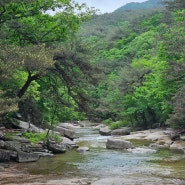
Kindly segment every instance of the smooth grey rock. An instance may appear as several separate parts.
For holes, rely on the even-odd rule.
[[[73,130],[72,129],[68,129],[64,127],[58,126],[54,129],[57,133],[58,131],[61,135],[66,137],[72,140],[75,139],[75,135]]]
[[[129,135],[130,133],[130,128],[126,127],[124,128],[122,128],[113,130],[111,134],[114,135]]]
[[[101,135],[106,136],[110,136],[111,135],[111,131],[107,125],[106,127],[104,127],[100,128],[99,133]]]
[[[106,146],[107,149],[126,149],[133,148],[133,146],[131,142],[130,141],[126,141],[121,139],[111,138],[110,137],[107,141]]]
[[[24,144],[23,146],[22,144],[21,150],[25,152],[30,152],[28,153],[33,152],[44,152],[44,149],[42,145],[40,144],[34,144],[36,145],[28,144]]]
[[[63,139],[61,143],[62,144],[64,144],[65,145],[67,149],[71,150],[75,148],[78,148],[78,145],[73,141],[68,138],[64,137],[63,138]]]
[[[66,146],[64,144],[54,143],[50,141],[48,141],[46,145],[48,150],[52,151],[54,153],[65,153],[66,151]]]
[[[38,127],[37,127],[34,125],[24,121],[16,120],[18,123],[14,124],[17,128],[25,130],[28,130],[33,132],[38,133],[44,132],[44,130]]]
[[[181,135],[180,138],[180,140],[185,141],[185,135]]]
[[[17,158],[17,162],[21,162],[19,163],[26,162],[34,162],[38,160],[39,159],[39,155],[37,154],[32,153],[28,153],[20,151],[19,150]]]
[[[85,152],[90,150],[89,149],[88,147],[79,147],[77,150],[77,151],[81,152]]]

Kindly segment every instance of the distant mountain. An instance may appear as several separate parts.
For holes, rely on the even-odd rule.
[[[117,12],[125,10],[139,10],[144,9],[155,8],[159,8],[163,7],[163,6],[161,2],[163,1],[161,0],[149,0],[141,3],[135,2],[129,3],[115,10],[114,12]]]

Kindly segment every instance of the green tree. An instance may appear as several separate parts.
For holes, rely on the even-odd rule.
[[[26,0],[22,1],[18,0],[10,1],[4,0],[0,2],[0,41],[2,50],[1,51],[0,66],[2,66],[1,73],[1,77],[6,80],[0,83],[1,94],[1,98],[11,98],[12,100],[17,98],[22,99],[18,108],[27,99],[38,101],[38,93],[40,85],[37,81],[49,73],[55,68],[54,64],[58,55],[63,55],[63,50],[61,47],[61,43],[65,41],[71,42],[71,39],[78,30],[81,23],[94,13],[94,9],[88,9],[84,4],[80,5],[70,0],[51,0],[47,1],[41,0],[33,0],[35,1]],[[54,11],[60,9],[63,11],[54,15],[50,15],[48,11]],[[68,64],[68,68],[73,67]],[[65,80],[67,81],[68,76]]]
[[[164,0],[163,3],[166,4],[168,9],[171,10],[181,10],[185,9],[185,2],[182,0]]]

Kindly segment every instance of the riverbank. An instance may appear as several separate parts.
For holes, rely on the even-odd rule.
[[[174,169],[172,165],[166,166],[162,164],[162,166],[154,163],[147,162],[147,161],[159,159],[162,160],[165,158],[160,154],[133,154],[129,152],[118,150],[110,150],[106,149],[106,140],[111,137],[118,137],[127,140],[131,140],[135,139],[140,140],[149,140],[153,144],[157,142],[161,143],[162,139],[166,141],[171,137],[163,129],[145,130],[146,131],[131,132],[130,135],[122,136],[103,136],[99,135],[98,131],[91,127],[87,128],[80,128],[74,131],[77,133],[78,139],[73,140],[80,146],[88,146],[91,151],[83,152],[71,151],[65,154],[42,158],[38,162],[23,164],[12,163],[9,168],[4,168],[0,176],[0,181],[2,185],[105,185],[103,184],[110,185],[114,184],[117,185],[134,185],[138,184],[145,185],[180,185],[185,184],[184,178],[179,177],[176,175],[181,173],[184,176],[185,169],[181,165],[181,169]],[[178,155],[174,154],[172,158],[179,156],[181,159],[184,155],[182,154]]]
[[[176,131],[170,128],[165,129],[159,128],[161,129],[152,129],[140,131],[132,132],[131,131],[130,135],[121,136],[122,139],[133,141],[131,140],[142,140],[149,141],[151,142],[150,147],[153,148],[159,149],[160,148],[168,148],[174,150],[179,150],[185,153],[185,140],[180,138],[184,138],[184,134],[183,137],[180,134],[179,137],[174,139],[173,138],[174,135],[177,135]]]

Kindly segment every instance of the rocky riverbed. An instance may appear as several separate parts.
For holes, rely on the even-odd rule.
[[[184,176],[185,172],[184,161],[184,141],[180,139],[172,139],[173,131],[170,129],[157,129],[133,132],[130,132],[129,135],[118,135],[100,136],[98,127],[83,128],[85,127],[79,127],[74,129],[77,137],[72,141],[82,148],[86,148],[87,149],[78,151],[74,150],[61,154],[50,157],[45,157],[36,162],[26,163],[19,163],[11,162],[0,164],[1,168],[0,181],[2,185],[8,184],[9,185],[19,185],[23,184],[32,185],[60,185],[101,185],[105,184],[110,185],[114,184],[117,185],[134,185],[138,184],[145,185],[151,184],[170,185],[172,184],[177,185],[185,184]],[[131,142],[133,146],[125,150],[119,149],[106,149],[106,142],[111,139],[127,141]],[[168,151],[168,153],[163,152],[162,154],[157,150],[161,148],[178,149],[179,153],[175,153]],[[158,163],[148,161],[164,161],[167,159],[168,164],[164,163],[162,165]],[[172,163],[181,160],[183,161],[174,166]],[[138,147],[135,141],[140,141],[143,145],[140,143]],[[146,146],[144,141],[149,141]]]

